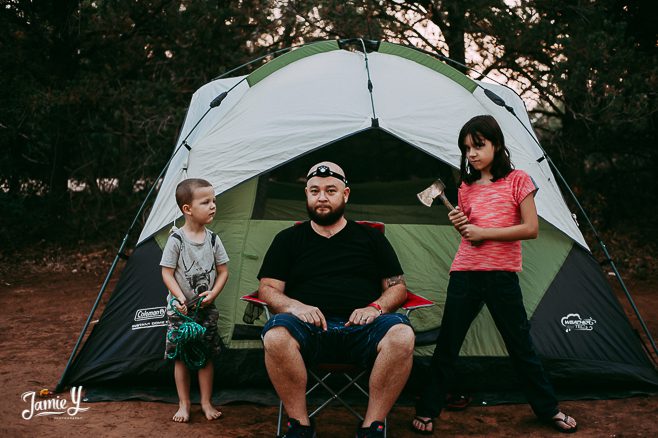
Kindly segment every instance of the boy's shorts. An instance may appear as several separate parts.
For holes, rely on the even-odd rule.
[[[399,324],[411,325],[406,315],[395,313],[382,314],[369,324],[345,327],[346,319],[331,317],[326,318],[327,322],[327,332],[320,327],[304,322],[292,314],[284,313],[272,316],[263,327],[261,338],[263,338],[266,332],[274,327],[281,326],[286,328],[300,345],[300,350],[306,364],[310,365],[321,362],[336,363],[354,363],[366,367],[371,367],[377,356],[377,346],[392,326]]]
[[[200,308],[196,316],[195,321],[206,329],[202,342],[208,356],[210,358],[217,356],[221,351],[221,340],[218,332],[217,323],[219,316],[218,310],[215,305],[210,305],[204,308]],[[165,350],[165,359],[168,359],[170,354],[174,354],[176,350],[176,343],[171,342],[168,335],[172,330],[180,328],[181,324],[186,321],[179,316],[169,311],[167,312],[168,320],[168,325]],[[188,316],[194,315],[194,310],[188,310]],[[179,356],[174,359],[179,361]]]

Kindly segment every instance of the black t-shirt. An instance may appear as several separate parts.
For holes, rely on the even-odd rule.
[[[381,296],[383,279],[404,274],[399,261],[392,247],[381,231],[368,226],[349,221],[341,231],[330,238],[321,237],[312,229],[309,220],[278,233],[267,252],[257,278],[273,278],[286,282],[285,292],[287,296],[309,305],[317,306],[326,316],[348,317],[354,309],[364,307]]]

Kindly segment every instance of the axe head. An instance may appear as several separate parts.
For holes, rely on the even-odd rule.
[[[439,178],[428,187],[422,191],[417,194],[417,196],[421,203],[430,208],[436,198],[444,194],[445,186],[443,182]]]

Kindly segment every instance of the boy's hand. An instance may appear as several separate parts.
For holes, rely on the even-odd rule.
[[[214,294],[210,291],[206,291],[198,295],[202,298],[201,299],[198,305],[199,305],[204,308],[213,303],[216,298],[218,294]]]
[[[179,312],[184,315],[187,315],[187,307],[185,301],[181,302],[179,300],[175,300],[174,303],[174,304]]]

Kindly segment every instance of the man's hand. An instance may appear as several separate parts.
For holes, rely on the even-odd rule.
[[[356,309],[353,311],[348,321],[344,326],[359,325],[365,325],[374,321],[380,315],[379,310],[371,306],[367,306],[367,307]]]
[[[311,306],[299,302],[290,307],[289,312],[304,322],[320,327],[325,331],[327,330],[327,325],[325,317],[322,313],[317,307]]]

